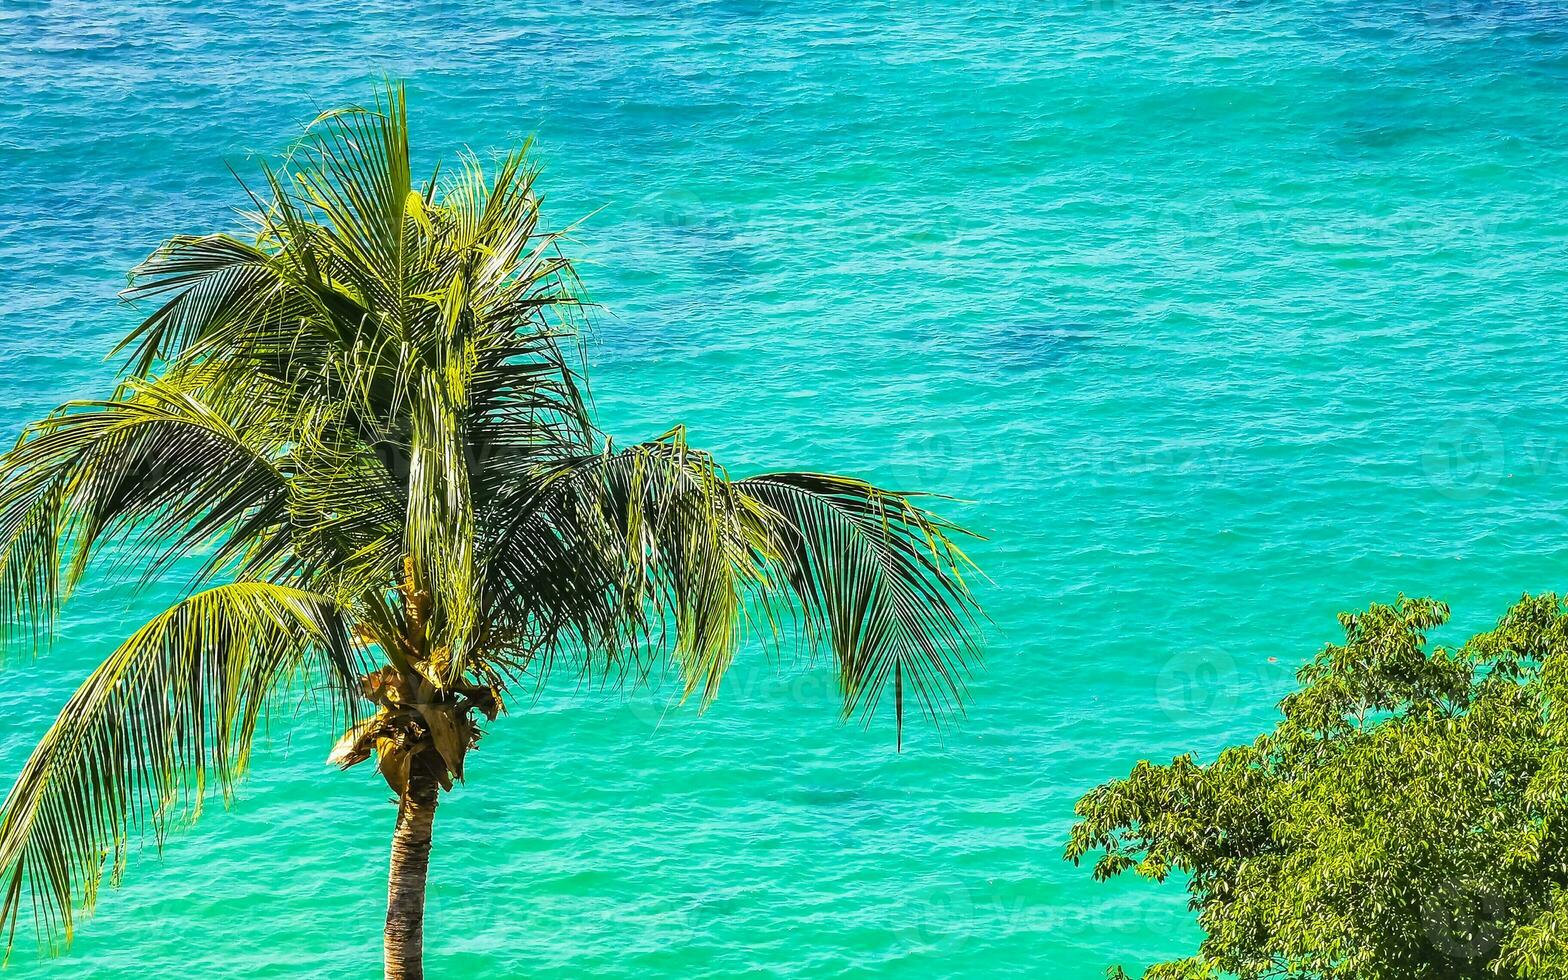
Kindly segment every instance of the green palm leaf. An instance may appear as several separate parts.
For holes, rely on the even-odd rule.
[[[72,936],[74,906],[93,904],[107,852],[113,851],[116,871],[122,865],[127,834],[149,822],[159,841],[179,805],[198,807],[210,774],[227,794],[245,771],[255,730],[270,700],[302,676],[343,712],[354,713],[359,669],[336,606],[323,596],[271,583],[243,582],[215,587],[187,598],[143,626],[85,681],[34,751],[0,810],[0,930],[12,935],[25,896],[30,896],[42,935]]]
[[[132,381],[118,400],[72,402],[26,432],[16,448],[0,461],[0,571],[0,614],[7,625],[52,623],[58,596],[69,592],[101,545],[130,538],[165,563],[228,529],[230,543],[208,561],[209,569],[282,520],[287,481],[279,466],[280,444],[285,435],[264,395],[253,388],[229,391],[220,402],[206,400],[211,391],[198,376]],[[68,560],[68,574],[62,582],[59,567]]]
[[[776,473],[737,481],[736,490],[769,510],[767,525],[772,562],[808,613],[808,631],[826,633],[835,653],[848,716],[859,707],[869,718],[886,690],[893,690],[895,719],[902,730],[905,686],[909,686],[933,723],[947,710],[960,708],[965,696],[965,681],[977,656],[975,606],[963,572],[973,566],[951,537],[963,531],[915,505],[909,498],[854,479],[811,473]]]
[[[977,658],[975,605],[963,575],[970,562],[952,539],[958,530],[899,495],[857,480],[811,473],[779,473],[734,481],[678,429],[659,441],[570,461],[548,474],[530,499],[513,501],[511,521],[489,551],[490,591],[527,600],[503,605],[496,619],[514,624],[510,634],[536,644],[514,654],[542,676],[565,654],[582,674],[642,678],[666,652],[678,665],[687,693],[713,699],[750,622],[761,621],[768,635],[775,633],[784,602],[803,613],[806,640],[825,637],[832,645],[849,715],[859,708],[868,719],[885,691],[893,692],[895,721],[902,729],[905,685],[933,721],[963,704],[966,678]]]

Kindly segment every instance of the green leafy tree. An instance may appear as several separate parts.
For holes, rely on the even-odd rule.
[[[1426,633],[1447,621],[1448,607],[1430,599],[1406,599],[1340,617],[1346,640],[1328,646],[1298,673],[1300,687],[1280,704],[1283,719],[1273,731],[1204,765],[1185,755],[1164,766],[1140,762],[1128,777],[1104,784],[1081,799],[1066,856],[1075,862],[1094,856],[1093,875],[1102,880],[1130,871],[1156,881],[1183,875],[1205,936],[1194,956],[1150,967],[1149,980],[1187,980],[1216,977],[1385,980],[1468,978],[1559,980],[1568,976],[1568,696],[1568,616],[1556,595],[1525,596],[1491,629],[1455,649],[1428,646]]]
[[[24,905],[53,949],[71,938],[74,910],[93,904],[106,864],[122,867],[128,836],[164,830],[199,804],[210,782],[228,794],[245,770],[258,721],[271,701],[312,691],[333,707],[300,718],[332,718],[344,732],[330,760],[346,768],[373,759],[396,798],[384,948],[386,977],[421,977],[425,879],[439,793],[465,777],[469,751],[518,685],[536,686],[558,671],[598,683],[637,679],[672,663],[688,696],[713,699],[749,622],[768,637],[788,618],[805,640],[830,643],[848,717],[890,700],[901,733],[907,693],[935,720],[960,704],[977,634],[955,529],[909,500],[852,478],[783,472],[735,480],[675,429],[656,441],[619,448],[595,429],[575,364],[582,295],[558,236],[541,228],[534,168],[520,150],[485,168],[473,156],[420,184],[412,180],[403,93],[394,87],[374,104],[322,115],[251,200],[248,234],[173,237],[133,272],[129,296],[159,303],[118,349],[127,366],[111,398],[68,404],[30,428],[0,463],[0,611],[21,637],[49,636],[60,602],[91,567],[136,568],[144,579],[194,571],[180,601],[136,631],[83,683],[37,746],[0,811],[0,923],[9,949]]]

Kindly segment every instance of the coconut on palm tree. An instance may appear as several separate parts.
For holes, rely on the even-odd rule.
[[[901,496],[850,477],[780,472],[735,480],[675,428],[654,442],[618,447],[594,427],[575,364],[580,291],[558,236],[541,226],[534,168],[521,150],[483,167],[474,156],[417,184],[411,174],[403,92],[392,87],[375,104],[324,114],[250,199],[247,233],[173,237],[134,271],[128,296],[158,304],[118,348],[126,366],[110,398],[69,403],[28,429],[0,465],[0,612],[16,632],[47,638],[62,600],[93,567],[136,568],[143,581],[179,569],[184,597],[131,634],[81,685],[37,746],[0,810],[0,927],[9,939],[25,906],[47,945],[69,941],[76,911],[92,904],[107,863],[123,865],[127,841],[145,829],[158,837],[215,782],[227,794],[245,771],[257,722],[271,700],[313,692],[327,700],[339,740],[329,759],[345,769],[373,759],[396,801],[384,944],[386,977],[421,977],[425,881],[438,798],[464,777],[466,757],[513,691],[563,670],[599,681],[635,680],[672,663],[686,695],[711,700],[750,622],[830,645],[849,716],[888,701],[901,732],[907,694],[933,718],[958,705],[976,634],[954,528]]]

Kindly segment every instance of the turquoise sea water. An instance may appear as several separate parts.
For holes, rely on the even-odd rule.
[[[624,438],[653,437],[678,420],[734,469],[833,468],[965,498],[948,512],[988,536],[972,552],[995,582],[981,591],[997,630],[965,724],[940,736],[918,729],[896,755],[889,726],[840,726],[824,669],[739,667],[709,714],[669,705],[670,688],[624,696],[560,690],[500,723],[439,815],[426,944],[432,976],[1041,976],[1081,980],[1184,952],[1197,939],[1179,885],[1097,884],[1059,858],[1075,796],[1143,759],[1214,750],[1266,728],[1297,664],[1335,634],[1334,612],[1406,591],[1453,602],[1454,636],[1489,623],[1519,591],[1568,587],[1568,420],[1563,413],[1568,167],[1568,16],[1549,3],[1470,0],[829,4],[766,2],[244,5],[0,0],[0,425],[7,439],[63,398],[104,392],[112,373],[100,356],[136,316],[113,301],[125,270],[168,233],[224,228],[254,154],[274,155],[317,109],[365,96],[381,73],[407,78],[421,159],[537,138],[549,208],[558,225],[593,212],[577,237],[600,316],[592,377],[606,425]],[[64,960],[41,960],[24,939],[9,968],[16,977],[376,976],[391,809],[372,774],[326,769],[330,732],[283,716],[236,804],[138,856]],[[0,670],[0,778],[8,782],[69,691],[161,599],[98,589],[73,607],[53,655]]]

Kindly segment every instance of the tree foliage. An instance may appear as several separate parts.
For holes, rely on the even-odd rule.
[[[1560,980],[1568,974],[1568,713],[1568,615],[1555,594],[1523,597],[1495,626],[1456,649],[1428,644],[1427,633],[1448,620],[1448,607],[1430,599],[1406,599],[1341,616],[1345,642],[1329,645],[1297,673],[1300,686],[1280,704],[1283,719],[1273,731],[1201,765],[1189,754],[1162,766],[1140,762],[1128,777],[1104,784],[1079,800],[1067,858],[1093,860],[1093,876],[1102,880],[1130,871],[1155,881],[1184,877],[1205,936],[1194,956],[1150,967],[1148,980],[1192,980],[1212,977],[1385,980],[1489,978]]]
[[[677,426],[653,441],[619,446],[597,429],[580,370],[584,300],[561,233],[545,229],[526,147],[486,165],[471,154],[417,182],[412,174],[403,91],[390,87],[376,104],[325,113],[249,198],[245,234],[176,235],[134,270],[128,296],[153,308],[118,348],[124,372],[109,398],[69,403],[27,430],[0,463],[0,616],[16,640],[47,640],[62,600],[92,566],[149,581],[196,568],[177,604],[130,637],[81,687],[34,752],[0,811],[0,927],[9,941],[26,906],[45,941],[70,937],[75,909],[93,902],[106,860],[140,827],[161,835],[173,808],[198,805],[209,776],[227,789],[243,774],[259,716],[298,679],[337,709],[335,762],[346,767],[372,759],[400,798],[416,780],[450,785],[465,775],[465,756],[517,686],[538,686],[559,671],[600,684],[640,679],[673,662],[686,694],[711,701],[748,628],[772,636],[786,618],[831,647],[847,715],[874,710],[889,692],[901,731],[907,693],[934,719],[959,706],[975,651],[974,612],[954,527],[905,496],[847,477],[793,471],[734,479]]]

